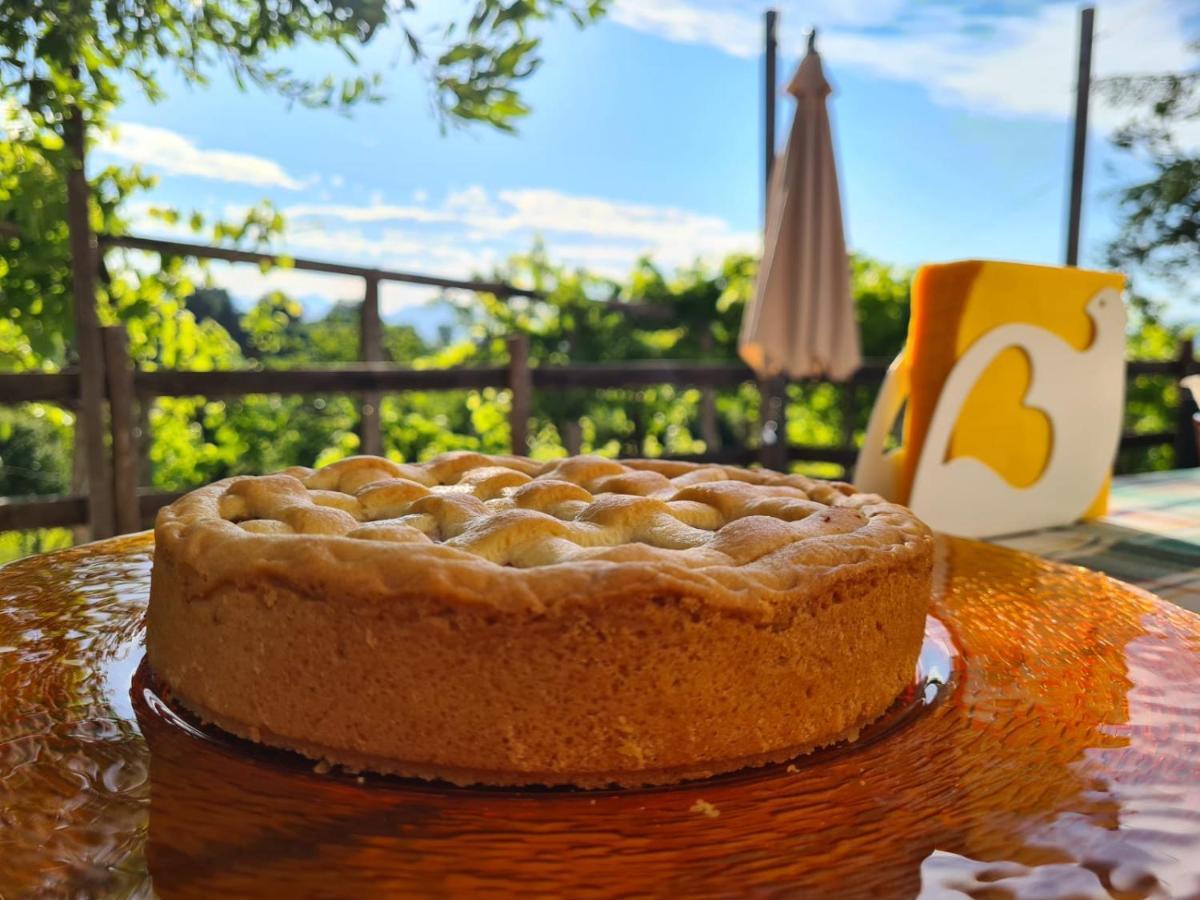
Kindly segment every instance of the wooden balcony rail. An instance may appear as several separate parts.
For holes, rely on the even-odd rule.
[[[528,336],[520,334],[508,338],[508,365],[443,369],[411,369],[376,361],[333,368],[227,371],[135,371],[130,363],[123,327],[102,328],[109,416],[115,525],[121,533],[147,526],[158,508],[179,496],[179,492],[161,492],[138,487],[135,403],[163,396],[231,397],[264,394],[357,394],[373,398],[395,392],[498,388],[512,391],[509,415],[514,453],[527,451],[528,426],[536,391],[635,389],[661,385],[718,389],[735,387],[755,380],[753,372],[740,362],[655,360],[549,366],[530,365]],[[857,455],[852,428],[858,413],[854,387],[880,384],[888,368],[883,360],[869,360],[842,390],[841,408],[850,427],[836,446],[795,446],[783,442],[770,451],[783,462],[830,462],[851,469]],[[61,497],[0,499],[0,530],[70,526],[87,523],[88,497],[75,495]],[[80,377],[76,371],[54,373],[0,374],[0,402],[78,402]],[[1182,391],[1177,430],[1123,435],[1121,450],[1174,445],[1178,466],[1197,465],[1189,409]],[[1176,361],[1130,361],[1126,377],[1152,376],[1175,378],[1199,370],[1190,342],[1182,342]],[[764,461],[764,448],[732,447],[674,458],[742,465]]]
[[[538,296],[537,292],[525,290],[506,283],[481,280],[461,280],[393,270],[295,257],[285,254],[276,254],[177,241],[130,236],[100,235],[97,240],[102,248],[123,248],[173,256],[200,258],[360,277],[369,282],[387,281],[449,289],[491,293],[501,297],[524,296]]]

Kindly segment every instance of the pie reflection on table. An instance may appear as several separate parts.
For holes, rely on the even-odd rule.
[[[0,894],[73,893],[178,896],[445,894],[514,891],[691,894],[781,891],[811,897],[983,895],[1185,897],[1200,891],[1200,619],[1094,573],[967,541],[944,540],[924,659],[928,706],[910,692],[879,734],[782,765],[669,788],[606,792],[481,790],[312,770],[312,762],[192,728],[138,675],[151,542],[146,536],[110,541],[15,564],[0,572],[0,805],[4,818]]]

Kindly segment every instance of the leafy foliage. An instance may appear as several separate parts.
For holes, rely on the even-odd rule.
[[[1194,286],[1200,271],[1200,158],[1178,155],[1163,156],[1152,159],[1153,176],[1125,189],[1119,195],[1124,220],[1119,236],[1109,245],[1108,256],[1112,265],[1133,270],[1165,281],[1175,289],[1188,292],[1194,301],[1197,297]]]
[[[1179,130],[1200,120],[1200,70],[1183,72],[1154,73],[1105,79],[1099,86],[1109,99],[1129,110],[1131,117],[1114,138],[1117,146],[1130,152],[1150,167],[1149,176],[1123,189],[1118,196],[1123,219],[1119,233],[1108,247],[1108,262],[1134,276],[1134,289],[1131,293],[1130,354],[1133,358],[1173,359],[1179,336],[1188,329],[1163,327],[1160,308],[1137,289],[1142,279],[1156,280],[1195,302],[1200,298],[1195,286],[1200,275],[1200,156],[1177,141]],[[1165,431],[1177,427],[1169,413],[1180,401],[1181,387],[1170,377],[1139,376],[1128,386],[1125,428],[1135,432]],[[1169,468],[1174,460],[1171,447],[1154,447],[1141,451],[1123,451],[1120,465],[1131,468]]]
[[[1124,220],[1119,234],[1107,249],[1111,265],[1159,279],[1196,300],[1195,286],[1200,275],[1200,157],[1177,141],[1181,129],[1200,120],[1200,69],[1174,73],[1155,73],[1106,79],[1099,87],[1113,101],[1131,111],[1131,119],[1116,133],[1116,145],[1129,151],[1150,166],[1150,176],[1120,191],[1119,202]]]
[[[380,99],[381,73],[358,74],[356,50],[385,32],[402,37],[413,61],[426,66],[436,109],[447,120],[483,122],[508,132],[528,111],[514,86],[538,69],[540,40],[534,29],[562,10],[582,26],[602,16],[606,0],[587,0],[576,5],[567,0],[478,0],[457,18],[428,27],[445,49],[430,56],[430,38],[417,35],[417,0],[293,0],[284,4],[251,0],[186,3],[167,0],[8,0],[0,6],[0,91],[20,105],[38,126],[61,127],[69,109],[83,109],[94,123],[119,101],[118,72],[130,77],[151,101],[161,100],[160,74],[167,67],[189,84],[206,85],[214,71],[228,71],[238,86],[267,89],[303,106],[346,108]],[[309,76],[278,62],[281,52],[311,43],[337,46],[352,69],[350,74]]]
[[[3,475],[4,493],[8,495],[30,495],[67,493],[70,485],[70,431],[74,418],[62,410],[45,404],[29,403],[16,408],[0,407],[0,471]]]
[[[225,67],[240,84],[249,83],[274,89],[294,100],[312,105],[327,105],[337,99],[354,101],[365,88],[360,77],[337,84],[331,76],[314,82],[270,61],[280,50],[296,46],[302,39],[335,44],[352,57],[351,44],[367,43],[387,20],[386,0],[302,0],[285,4],[261,3],[256,0],[224,0],[218,3],[141,2],[137,0],[107,0],[103,3],[72,0],[10,0],[0,13],[0,72],[5,90],[39,121],[53,125],[69,107],[104,108],[119,100],[115,73],[129,74],[152,101],[161,98],[158,77],[161,65],[169,65],[189,83],[204,85],[212,68]]]
[[[556,11],[565,10],[579,27],[601,18],[607,6],[607,0],[594,0],[573,4],[566,0],[478,0],[464,27],[453,21],[445,26],[441,39],[454,42],[433,58],[430,73],[436,107],[443,121],[483,122],[503,131],[513,131],[515,122],[529,113],[514,85],[532,75],[540,65],[540,37],[532,33],[532,26],[551,18]],[[428,59],[425,44],[406,26],[404,31],[414,62]]]

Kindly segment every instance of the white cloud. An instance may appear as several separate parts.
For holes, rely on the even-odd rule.
[[[757,9],[737,0],[616,0],[609,15],[614,21],[629,28],[663,37],[673,42],[714,46],[731,55],[747,58],[758,56],[762,52],[764,3]],[[902,0],[817,0],[803,5],[803,28],[815,23],[823,28],[831,26],[871,26],[889,23],[903,6]],[[792,27],[793,13],[800,14],[797,7],[785,9],[781,20],[791,33],[800,26]]]
[[[428,243],[401,232],[389,230],[378,236],[370,236],[358,229],[339,229],[300,227],[288,229],[284,242],[290,251],[315,251],[324,258],[340,260],[369,260],[375,265],[382,257],[420,253]]]
[[[332,301],[361,299],[365,291],[363,279],[355,276],[331,274],[291,269],[273,269],[264,273],[257,266],[215,262],[210,264],[209,273],[214,284],[227,290],[236,297],[252,301],[272,291],[281,291],[297,298],[320,297]]]
[[[1073,109],[1078,12],[1074,3],[1059,3],[1039,8],[1030,15],[974,19],[975,30],[947,32],[924,31],[881,38],[835,32],[822,42],[827,56],[847,64],[856,65],[893,79],[926,84],[935,102],[995,114],[1065,119]],[[1188,69],[1193,63],[1184,32],[1182,11],[1161,0],[1115,0],[1099,10],[1092,73],[1097,78],[1123,73]],[[1092,122],[1109,130],[1123,122],[1125,114],[1095,97]]]
[[[290,220],[313,218],[332,219],[357,224],[403,221],[418,223],[451,223],[466,229],[466,239],[479,240],[517,234],[566,234],[632,241],[643,245],[689,239],[702,247],[744,237],[733,232],[723,218],[673,207],[623,202],[603,198],[575,195],[552,189],[528,188],[501,190],[494,194],[477,185],[451,192],[440,206],[395,206],[375,198],[367,205],[298,205],[283,210]],[[350,234],[304,223],[305,245],[320,246],[325,234],[327,247],[342,243],[348,248],[355,239]],[[387,249],[381,245],[372,254]]]
[[[921,85],[938,104],[991,114],[1064,120],[1071,113],[1079,10],[1075,2],[1057,2],[1033,8],[1021,6],[1008,13],[971,14],[951,4],[880,2],[837,3],[830,1],[798,9],[785,9],[781,21],[781,51],[789,56],[800,52],[805,28],[813,21],[820,27],[819,48],[831,67],[846,66],[866,70],[884,78]],[[1195,55],[1189,51],[1188,4],[1159,0],[1109,0],[1098,9],[1093,67],[1095,77],[1138,72],[1191,69]],[[762,53],[762,12],[736,0],[665,0],[655,4],[618,0],[612,18],[623,25],[676,42],[708,45],[729,54],[749,58]],[[1095,97],[1092,123],[1110,131],[1124,122],[1127,114]],[[1200,125],[1189,131],[1190,143],[1200,143]]]
[[[275,251],[299,257],[364,264],[373,267],[463,280],[488,276],[507,256],[529,250],[535,238],[542,238],[553,260],[614,278],[625,276],[638,258],[645,254],[667,270],[718,259],[729,253],[758,250],[761,239],[757,231],[738,231],[721,217],[678,208],[575,195],[547,188],[518,188],[493,192],[474,184],[449,193],[440,203],[396,206],[375,195],[366,205],[298,205],[284,210],[288,224],[286,233],[271,246]],[[241,299],[252,300],[271,290],[282,290],[301,299],[319,297],[329,301],[362,297],[361,278],[283,269],[262,273],[256,266],[213,264],[213,280]],[[142,203],[129,208],[134,233],[191,239],[183,226],[170,226],[149,216],[150,204]],[[414,286],[390,285],[381,289],[381,304],[389,313],[436,296],[438,291]],[[224,218],[236,220],[244,216],[247,207],[226,203],[219,211]],[[397,220],[402,227],[384,227]]]
[[[285,216],[292,219],[311,218],[330,218],[359,223],[396,221],[431,222],[450,221],[455,217],[448,212],[434,210],[418,205],[404,205],[386,204],[377,198],[365,206],[358,206],[342,204],[300,204],[284,208],[283,212]]]
[[[641,241],[658,241],[678,234],[711,235],[727,233],[728,226],[724,219],[670,207],[628,203],[593,197],[571,195],[548,189],[501,190],[496,196],[505,206],[492,214],[484,207],[480,207],[469,223],[478,231],[501,233],[524,230],[580,234],[596,237],[617,237]]]
[[[275,161],[250,154],[221,150],[200,148],[189,138],[167,129],[133,123],[119,123],[114,136],[105,135],[96,149],[113,157],[170,173],[266,187],[278,187],[293,190],[303,187],[304,183],[290,175]]]
[[[460,216],[480,216],[491,215],[495,214],[495,208],[485,188],[477,185],[450,192],[447,196],[444,204],[447,209],[454,210]]]
[[[640,0],[617,0],[610,13],[612,20],[632,29],[661,36],[675,43],[702,44],[714,46],[731,55],[748,58],[759,54],[762,44],[761,26],[758,18],[733,9],[708,8],[683,0],[660,0],[651,4]]]
[[[322,259],[365,263],[375,267],[451,278],[466,279],[493,266],[500,259],[496,248],[462,240],[456,236],[446,237],[392,229],[373,234],[360,229],[293,227],[288,229],[283,241],[283,249],[295,256],[317,257]]]
[[[626,272],[638,256],[647,254],[667,269],[690,265],[698,259],[711,260],[735,251],[752,251],[760,245],[759,233],[735,231],[724,218],[671,207],[629,203],[601,198],[571,195],[548,189],[501,190],[497,195],[498,203],[481,203],[467,220],[469,239],[484,239],[502,236],[543,236],[553,257],[562,256],[563,261],[615,276]],[[596,239],[590,246],[577,243],[580,237]],[[563,241],[564,235],[575,242]]]
[[[483,270],[510,253],[527,249],[536,235],[544,239],[553,255],[572,265],[585,265],[607,274],[622,274],[641,254],[649,254],[667,268],[693,264],[698,259],[711,259],[734,251],[753,250],[759,246],[759,233],[735,231],[723,218],[673,207],[641,204],[570,194],[551,189],[525,188],[491,192],[475,184],[449,193],[440,205],[394,206],[375,196],[366,206],[341,205],[298,206],[284,211],[295,225],[290,228],[285,243],[290,250],[333,258],[370,259],[373,265],[388,265],[456,277]],[[330,226],[331,220],[366,226],[392,221],[439,225],[437,234],[389,229],[380,232]],[[324,220],[319,227],[306,220],[315,216]],[[581,244],[588,237],[597,243]]]

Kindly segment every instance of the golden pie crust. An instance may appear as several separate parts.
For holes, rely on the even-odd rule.
[[[159,512],[146,643],[151,667],[185,708],[237,735],[350,767],[467,784],[629,786],[669,783],[780,760],[850,737],[884,712],[913,677],[931,588],[932,544],[928,529],[906,509],[840,484],[769,472],[673,462],[579,457],[547,462],[454,452],[417,466],[358,456],[315,470],[297,467],[277,475],[229,478],[192,492]]]

